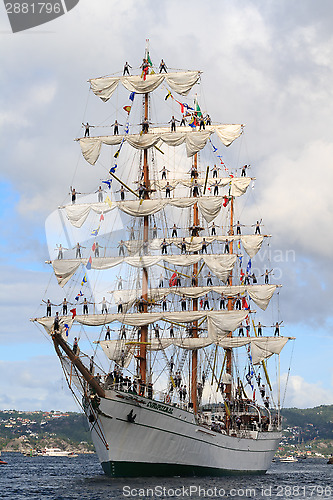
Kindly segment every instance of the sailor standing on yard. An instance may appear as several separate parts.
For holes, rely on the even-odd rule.
[[[119,251],[118,253],[120,257],[120,255],[126,256],[125,255],[125,250],[124,252],[125,242],[122,240],[121,239],[118,245]]]
[[[146,116],[141,124],[142,126],[142,132],[144,133],[148,133],[149,127],[149,122],[147,118]]]
[[[110,340],[110,328],[108,325],[105,336],[105,340]]]
[[[221,227],[216,225],[215,224],[213,221],[212,226],[210,226],[211,231],[211,235],[214,236],[216,236],[216,228],[217,228]]]
[[[265,284],[269,284],[269,275],[272,273],[273,269],[272,269],[269,271],[266,269],[264,274],[260,276],[264,276],[265,278],[264,280]]]
[[[194,184],[192,189],[192,193],[193,197],[198,197],[200,193],[199,192],[199,186],[196,179],[195,178]]]
[[[282,324],[283,321],[279,321],[281,322],[276,322],[275,327],[274,337],[275,336],[280,336],[280,329],[279,329],[281,324]]]
[[[84,300],[82,304],[83,306],[83,312],[84,316],[86,313],[88,316],[88,304],[92,304],[92,302],[88,302],[86,298],[84,298]]]
[[[47,317],[51,317],[51,306],[56,306],[56,304],[51,303],[49,299],[46,300],[48,301],[42,300],[42,303],[43,301],[46,305],[46,315]]]
[[[255,227],[255,234],[256,234],[260,235],[261,233],[260,229],[261,221],[260,222],[258,221],[257,220],[256,224],[252,225],[252,227]]]
[[[178,227],[176,225],[175,223],[171,229],[172,229],[172,237],[176,237],[177,239],[177,231]]]
[[[119,126],[123,126],[123,125],[118,123],[116,119],[115,122],[110,126],[112,127],[113,125],[114,129],[114,135],[119,135]]]
[[[82,123],[82,125],[85,129],[85,137],[90,137],[90,127],[94,128],[95,127],[91,125],[87,122],[86,124]]]
[[[248,167],[249,169],[249,165],[244,165],[241,169],[241,175],[242,177],[246,177],[246,171]]]
[[[66,297],[65,297],[62,302],[62,304],[63,316],[67,315],[68,305],[68,303]]]
[[[95,192],[98,193],[98,202],[103,202],[103,190],[101,186],[99,186],[98,190]]]
[[[239,221],[237,221],[236,228],[236,233],[237,235],[241,235],[241,226],[242,226]]]
[[[67,248],[62,247],[62,246],[60,243],[58,249],[57,247],[58,253],[58,257],[56,258],[61,259],[63,259],[63,250],[67,250]]]
[[[123,70],[123,76],[125,76],[125,74],[131,75],[130,74],[129,69],[131,68],[132,70],[132,68],[126,60]]]
[[[226,299],[223,293],[222,292],[220,299],[220,309],[225,309],[225,301]]]
[[[72,204],[75,204],[76,202],[76,198],[77,194],[82,194],[77,192],[76,192],[75,188],[71,186],[70,188],[70,192]]]
[[[106,315],[108,311],[107,310],[107,302],[105,297],[103,297],[102,301],[99,303],[102,304],[101,312],[103,315],[104,311]]]
[[[212,286],[212,276],[210,272],[210,270],[206,276],[205,276],[207,279],[207,286]]]
[[[216,180],[211,186],[212,187],[214,187],[214,191],[213,192],[214,196],[218,196],[219,192],[219,188],[220,182]]]
[[[176,132],[176,122],[179,122],[178,118],[177,120],[173,115],[171,119],[168,123],[171,123],[171,132]]]
[[[203,130],[201,129],[205,130],[205,122],[203,116],[201,116],[200,119],[199,123],[200,127],[199,125],[199,130]]]
[[[163,59],[162,58],[159,69],[159,73],[163,72],[161,71],[163,70],[166,74],[167,72],[167,68],[165,63]]]
[[[100,246],[98,242],[96,240],[94,254],[97,259],[100,256],[99,251],[100,248],[105,248],[101,246]]]
[[[165,166],[163,166],[163,168],[159,171],[162,172],[161,178],[165,180],[166,180],[167,174],[167,172],[169,172],[168,168],[167,170]]]
[[[218,170],[220,170],[220,167],[217,167],[215,164],[214,167],[211,169],[213,174],[212,176],[213,178],[217,178],[218,176]]]
[[[171,189],[173,189],[171,185],[170,186],[169,181],[167,181],[167,183],[165,187],[165,196],[170,198],[171,193]]]
[[[72,249],[76,249],[76,258],[82,258],[81,249],[82,248],[87,248],[82,246],[78,242],[76,246]]]

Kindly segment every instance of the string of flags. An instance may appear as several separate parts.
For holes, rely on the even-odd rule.
[[[101,223],[105,220],[103,213],[102,213],[99,218],[100,223],[97,229],[93,230],[91,233],[92,236],[97,236],[99,232],[101,227]],[[91,270],[92,266],[92,255],[90,255],[88,261],[86,265],[86,270]],[[85,273],[81,281],[81,287],[83,287],[87,284],[88,280],[87,277],[87,273]],[[78,302],[80,298],[84,296],[84,294],[81,289],[77,294],[75,298],[76,301]],[[76,307],[70,310],[72,314],[72,319],[74,319],[77,313],[76,308]],[[91,252],[95,252],[96,247],[96,243],[94,242],[91,248]],[[109,197],[108,196],[105,201],[111,205],[111,201]],[[68,333],[66,329],[66,335],[68,336]],[[65,327],[66,328],[66,325],[64,325]]]
[[[126,122],[124,128],[124,134],[127,135],[129,134],[129,118],[132,107],[132,105],[127,105],[123,107],[123,108],[128,114]],[[115,154],[114,155],[115,161],[119,157],[122,147],[125,141],[125,137],[123,137],[121,142]],[[113,180],[113,178],[108,179],[104,180],[101,182],[107,185],[109,189],[111,189],[111,185]],[[109,173],[111,174],[115,173],[116,170],[118,165],[116,163],[110,168]],[[135,92],[131,92],[129,96],[129,100],[133,103],[134,102]]]

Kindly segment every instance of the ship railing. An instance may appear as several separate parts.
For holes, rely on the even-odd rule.
[[[153,399],[180,409],[187,411],[191,411],[188,402],[184,401],[173,401],[169,394],[165,392],[161,391],[153,391],[148,387],[143,384],[139,384],[134,386],[125,382],[120,382],[108,381],[107,379],[103,385],[104,389],[109,390],[113,390],[145,397],[149,399]]]

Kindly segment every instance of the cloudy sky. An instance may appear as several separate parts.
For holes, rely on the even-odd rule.
[[[285,405],[304,407],[333,403],[333,328],[331,300],[333,293],[332,249],[333,119],[333,38],[331,26],[333,7],[330,0],[278,0],[208,0],[204,1],[124,0],[118,3],[111,0],[80,0],[79,4],[67,14],[45,25],[20,33],[12,34],[3,4],[0,8],[1,53],[0,58],[0,143],[1,151],[0,204],[1,210],[0,365],[1,369],[0,408],[33,409],[76,409],[49,341],[28,319],[42,313],[41,299],[52,294],[54,283],[50,269],[44,262],[48,257],[45,224],[47,217],[61,204],[68,201],[68,188],[75,181],[83,192],[94,191],[102,175],[84,162],[73,139],[82,133],[82,120],[94,120],[93,103],[100,110],[103,104],[89,94],[88,78],[120,72],[126,59],[133,66],[140,66],[146,39],[150,39],[150,52],[155,64],[163,57],[170,68],[201,69],[206,107],[213,119],[220,122],[247,124],[243,141],[247,159],[257,180],[253,194],[256,201],[249,206],[248,219],[263,218],[268,231],[272,236],[273,267],[278,268],[283,286],[279,299],[280,317],[284,322],[284,334],[297,337],[294,347],[287,352],[292,362]],[[111,106],[105,116],[115,117]],[[282,366],[286,378],[289,361]]]

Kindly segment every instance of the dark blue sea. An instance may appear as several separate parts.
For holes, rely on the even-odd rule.
[[[229,498],[242,499],[246,498],[267,499],[314,499],[333,498],[333,465],[327,465],[327,459],[308,459],[293,463],[286,464],[274,462],[268,472],[264,475],[246,477],[238,476],[219,478],[151,478],[115,479],[107,478],[102,471],[96,455],[80,455],[76,458],[40,457],[26,457],[17,453],[3,453],[1,458],[9,463],[0,467],[0,498],[14,500],[67,500],[77,499],[81,500],[142,499],[176,499]]]

